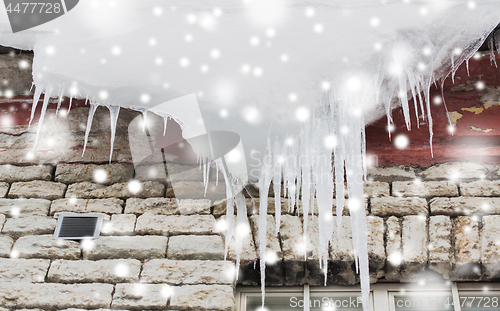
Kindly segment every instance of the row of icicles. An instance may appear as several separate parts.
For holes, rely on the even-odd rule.
[[[334,92],[330,91],[324,95],[324,102],[308,123],[304,124],[299,134],[295,135],[293,144],[286,143],[277,138],[273,143],[268,137],[266,156],[273,161],[263,161],[259,183],[260,198],[259,215],[259,251],[262,294],[262,306],[265,301],[265,285],[267,206],[268,190],[273,182],[276,226],[273,230],[277,235],[280,228],[281,202],[282,197],[288,198],[290,206],[298,206],[302,201],[303,233],[307,232],[309,212],[317,205],[319,224],[318,240],[320,264],[323,270],[326,283],[328,256],[328,245],[332,238],[334,223],[332,215],[333,197],[335,185],[347,185],[347,196],[350,201],[349,206],[356,271],[360,274],[360,280],[364,311],[368,311],[369,283],[369,276],[366,217],[364,207],[363,183],[366,179],[365,124],[362,113],[352,113],[355,105],[361,106],[375,100],[385,103],[385,110],[388,122],[388,127],[392,125],[391,111],[394,107],[390,105],[395,94],[399,94],[407,129],[411,130],[410,107],[407,94],[409,89],[413,98],[416,115],[426,116],[429,127],[429,140],[432,153],[432,120],[430,104],[430,88],[440,77],[442,90],[445,79],[450,75],[452,80],[461,63],[469,61],[490,34],[489,30],[477,42],[458,57],[451,53],[450,69],[438,78],[434,75],[432,66],[424,72],[415,69],[395,52],[392,60],[406,70],[397,73],[398,86],[386,92],[381,91],[385,81],[374,78],[370,91],[348,97],[336,97]],[[234,191],[242,186],[233,180],[220,161],[215,160],[216,168],[223,173],[227,187],[227,230],[225,248],[226,254],[230,243],[234,236],[237,258],[236,271],[238,271],[243,238],[234,232],[234,205],[237,209],[236,226],[244,224],[247,215],[244,196]],[[45,93],[35,141],[35,149],[37,143],[47,107],[55,88],[49,85],[45,86],[37,85],[35,90],[30,122],[32,122],[41,94]],[[335,194],[336,204],[337,226],[341,225],[345,199],[344,187],[337,187]],[[109,105],[111,120],[111,162],[117,122],[120,107]],[[86,147],[94,115],[99,104],[90,100],[90,108],[85,135],[84,152]],[[495,45],[498,52],[500,44],[491,38],[489,42],[491,63],[497,66],[494,55]],[[58,93],[58,110],[66,90],[62,86]],[[206,184],[209,180],[206,158],[203,164]],[[325,138],[334,138],[334,143],[325,143]],[[143,112],[145,119],[146,109],[137,109]],[[164,115],[165,128],[168,116]],[[70,97],[70,110],[73,97]],[[280,193],[283,185],[284,193]]]

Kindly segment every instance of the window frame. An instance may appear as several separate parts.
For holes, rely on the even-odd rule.
[[[458,283],[446,281],[448,282],[423,284],[409,283],[385,283],[371,284],[369,311],[395,311],[394,297],[403,290],[407,296],[426,294],[438,296],[441,294],[451,294],[454,305],[454,311],[461,311],[460,302],[460,294],[470,294],[494,292],[500,292],[500,283],[475,282],[473,283]],[[304,299],[310,299],[311,294],[322,293],[327,293],[333,297],[338,295],[339,297],[346,293],[361,293],[359,286],[342,286],[338,285],[320,286],[311,286],[307,285],[299,286],[266,287],[266,295],[279,296],[283,294],[301,294]],[[261,291],[260,287],[252,286],[238,286],[236,290],[235,300],[236,304],[236,311],[248,311],[245,304],[247,295],[260,295]],[[309,306],[304,306],[303,311],[309,311]]]

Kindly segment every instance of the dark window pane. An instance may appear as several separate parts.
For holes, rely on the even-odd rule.
[[[473,292],[467,293],[460,293],[460,304],[462,311],[500,311],[500,293],[495,293]]]
[[[361,294],[331,293],[326,292],[322,293],[317,293],[311,294],[311,306],[310,310],[333,311],[353,311],[362,310],[363,308]]]
[[[442,295],[431,294],[423,294],[419,293],[418,295],[397,295],[394,297],[395,309],[397,311],[422,311],[420,310],[429,311],[454,311],[453,301],[451,293],[446,293]]]
[[[302,293],[298,294],[285,294],[277,296],[272,296],[266,295],[265,304],[265,308],[261,309],[262,306],[260,293],[259,295],[248,295],[246,298],[246,311],[287,311],[291,310],[298,311],[303,310],[303,306],[304,302]]]

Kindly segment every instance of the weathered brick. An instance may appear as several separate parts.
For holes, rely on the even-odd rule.
[[[136,215],[130,214],[116,214],[112,216],[110,221],[104,222],[101,231],[102,235],[133,235],[136,221]]]
[[[465,196],[483,197],[500,196],[500,180],[481,180],[477,181],[469,182],[464,182],[460,183],[460,190],[462,195]]]
[[[0,236],[0,257],[9,257],[10,255],[12,246],[14,242],[12,238],[8,236]]]
[[[308,272],[308,280],[309,284],[317,286],[324,284],[324,276],[323,271],[320,267],[319,256],[319,247],[320,243],[319,238],[319,217],[315,216],[308,216],[307,230],[305,236],[306,242],[306,268]],[[325,254],[328,258],[328,241],[325,248],[326,253]]]
[[[354,268],[354,253],[352,239],[351,221],[350,216],[342,216],[342,223],[339,231],[337,226],[336,219],[334,220],[333,233],[329,250],[330,259],[328,267],[328,282],[348,285],[354,284],[357,280]]]
[[[55,215],[53,214],[63,212],[82,213],[99,213],[114,214],[118,214],[122,213],[123,200],[118,199],[114,198],[104,199],[78,199],[72,198],[70,199],[64,199],[54,200],[51,205],[50,210],[50,215]]]
[[[282,243],[283,263],[286,271],[285,276],[285,283],[290,285],[303,284],[306,270],[305,268],[304,255],[305,250],[303,236],[303,228],[301,220],[298,216],[284,215],[281,218],[280,231],[281,245]]]
[[[234,280],[235,264],[229,261],[213,261],[191,260],[182,260],[178,261],[166,259],[154,259],[146,262],[143,267],[141,274],[141,281],[149,283],[167,283],[173,285],[217,284],[233,284]]]
[[[35,180],[37,181],[23,182],[16,182],[11,185],[8,195],[9,198],[33,198],[53,200],[58,199],[63,197],[66,190],[66,185],[61,183],[47,181]]]
[[[248,215],[254,215],[259,214],[260,204],[260,198],[246,198],[245,201],[246,206]],[[280,208],[281,215],[290,214],[294,214],[294,207],[289,208],[289,200],[286,198],[280,198]],[[275,205],[275,198],[270,197],[266,199],[268,200],[267,209],[267,215],[275,215],[276,210]]]
[[[374,198],[370,199],[371,213],[376,216],[399,216],[428,214],[427,202],[425,199],[416,197],[407,198],[387,197],[380,198]]]
[[[479,232],[479,220],[474,217],[458,216],[454,222],[455,241],[454,246],[455,254],[454,267],[450,279],[459,281],[457,280],[477,279],[481,273],[480,265],[481,259],[481,254]]]
[[[137,221],[135,231],[139,234],[158,234],[156,235],[165,234],[172,235],[195,234],[200,235],[213,234],[217,233],[215,218],[211,215],[194,215],[190,216],[176,215],[171,216],[161,215],[156,215],[145,213],[137,218]]]
[[[219,182],[217,186],[215,181],[209,181],[208,185],[205,192],[205,186],[203,181],[177,181],[169,184],[166,190],[166,196],[171,198],[175,197],[181,199],[201,199],[220,200],[226,197],[226,187],[224,182]]]
[[[49,165],[21,166],[6,165],[0,165],[0,181],[9,182],[7,183],[18,182],[24,182],[38,180],[43,180],[50,181],[52,178],[52,174],[53,168]]]
[[[202,236],[198,235],[179,235],[171,237],[170,236],[167,254],[167,259],[178,260],[224,260],[224,248],[221,236],[215,235]]]
[[[32,284],[24,282],[5,282],[0,284],[0,303],[6,307],[11,308],[30,308],[51,309],[74,308],[85,308],[89,309],[96,308],[109,308],[111,301],[111,294],[113,290],[113,285],[109,284],[68,284],[46,283],[38,283]]]
[[[129,284],[125,283],[116,285],[111,306],[113,308],[122,308],[132,310],[147,310],[156,309],[163,310],[167,309],[167,304],[172,292],[172,288],[165,284],[140,284],[142,283]]]
[[[233,234],[230,242],[228,246],[228,252],[227,257],[229,260],[236,261],[236,242],[235,238],[237,234],[242,234],[241,241],[240,264],[242,267],[252,265],[257,259],[257,255],[256,251],[253,237],[250,233],[250,226],[247,216],[244,217],[244,223],[238,227],[237,220],[237,216],[234,216],[233,227]],[[219,228],[221,235],[225,246],[226,240],[226,236],[228,223],[225,216],[221,216],[217,221],[217,226],[223,228]]]
[[[135,169],[135,178],[142,181],[154,181],[163,183],[167,182],[167,171],[164,163],[159,163],[155,164],[139,164]]]
[[[206,215],[210,214],[211,200],[205,199],[177,199],[177,203],[178,213],[182,215],[188,215],[193,214],[202,215]]]
[[[349,216],[350,212],[349,209],[349,205],[351,201],[351,200],[347,199],[345,200],[344,201],[344,207],[342,213],[343,216]],[[317,203],[317,201],[315,201],[315,205],[309,207],[309,211],[308,214],[311,214],[311,209],[313,214],[314,215],[318,215],[319,209]],[[335,216],[337,215],[337,200],[333,198],[332,203],[332,215]],[[303,207],[302,200],[299,200],[298,205],[297,211],[298,215],[302,216],[303,214]],[[364,204],[365,214],[367,215],[369,214],[368,207],[368,200],[366,199],[364,200]]]
[[[4,198],[7,194],[9,190],[10,185],[9,184],[4,182],[0,182],[0,198]]]
[[[144,198],[155,197],[162,197],[165,192],[165,185],[155,182],[147,181],[141,183],[137,193],[133,193],[128,189],[129,183],[119,183],[108,186],[87,182],[72,184],[68,187],[66,194],[67,199],[72,197],[88,199],[95,198],[111,198],[115,197],[124,199],[132,197]]]
[[[66,240],[53,240],[52,235],[42,235],[38,236],[24,236],[19,238],[14,245],[11,251],[21,258],[38,258],[61,259],[79,259],[81,252],[79,243],[74,241]]]
[[[281,250],[278,238],[276,232],[276,223],[274,218],[271,214],[266,216],[267,221],[266,240],[266,253],[271,252],[276,254],[277,258],[281,259],[282,255],[281,254]],[[250,223],[252,231],[254,237],[256,237],[255,242],[258,253],[259,251],[260,245],[259,232],[260,228],[259,227],[259,215],[255,215],[250,217]]]
[[[400,277],[400,268],[402,261],[402,246],[401,241],[402,237],[401,232],[401,227],[400,220],[394,216],[390,216],[386,221],[386,248],[387,260],[385,278],[390,281],[399,281]]]
[[[32,68],[33,54],[26,52],[19,53],[15,51],[13,56],[9,51],[4,50],[0,56],[0,62],[1,66],[0,79],[4,84],[2,87],[2,91],[9,89],[15,94],[23,94],[29,93],[31,88],[33,79],[32,74]],[[25,68],[20,68],[20,61],[26,62],[28,66]],[[3,104],[4,113],[14,113],[12,112],[7,112],[7,104]],[[9,129],[9,126],[3,126],[4,129]],[[15,105],[17,111],[20,106]],[[2,99],[8,101],[8,99]]]
[[[172,297],[170,301],[170,308],[177,310],[201,310],[224,311],[233,311],[235,306],[234,293],[232,286],[226,285],[185,285],[187,286],[174,287]]]
[[[457,184],[453,182],[449,181],[424,181],[426,182],[418,181],[419,182],[411,181],[404,182],[392,182],[392,193],[394,196],[413,197],[455,197],[459,195],[458,190]]]
[[[446,215],[453,216],[460,215],[483,214],[500,214],[500,198],[464,197],[459,197],[455,198],[435,198],[430,201],[430,207],[431,215]]]
[[[31,283],[44,282],[46,274],[50,264],[50,260],[46,259],[8,259],[0,258],[0,282],[26,282]]]
[[[0,213],[4,214],[9,217],[36,215],[44,216],[48,215],[49,210],[51,201],[43,199],[0,199]]]
[[[428,238],[428,234],[426,218],[422,216],[403,216],[402,233],[402,267],[401,271],[402,281],[415,281],[416,278],[420,276],[421,272],[424,270],[428,260],[428,252],[427,248]]]
[[[215,217],[219,217],[227,214],[227,199],[223,198],[225,199],[216,200],[212,202],[213,209],[212,213]]]
[[[267,228],[265,233],[266,239],[266,283],[269,285],[279,285],[284,283],[283,264],[283,258],[276,228],[276,224],[274,216],[270,215],[266,215],[267,220],[266,225]],[[250,221],[251,231],[254,237],[256,247],[256,251],[260,259],[260,243],[259,230],[260,232],[259,219],[260,215],[254,215],[249,217]]]
[[[171,182],[190,181],[194,181],[203,182],[204,180],[203,174],[203,170],[198,163],[192,164],[180,164],[172,162],[167,162],[166,167],[168,171],[168,177]],[[213,177],[214,171],[212,170],[209,177]]]
[[[61,182],[67,184],[85,182],[96,182],[108,185],[116,183],[126,182],[132,179],[134,174],[134,169],[133,165],[127,164],[119,164],[115,163],[113,164],[105,164],[101,165],[91,164],[61,164],[57,165],[55,173],[55,181]],[[106,177],[103,182],[98,181],[95,177]]]
[[[367,173],[369,181],[371,179],[379,181],[387,182],[391,182],[397,180],[411,180],[416,178],[415,172],[412,167],[398,166],[394,166],[392,167],[372,167],[368,168]]]
[[[384,273],[383,269],[385,265],[386,259],[384,244],[384,222],[383,218],[374,216],[367,216],[366,220],[367,222],[367,245],[368,249],[369,263],[370,275],[373,281],[375,281],[382,277]]]
[[[94,260],[105,259],[111,259],[130,258],[142,260],[157,258],[165,258],[167,246],[168,238],[159,236],[103,236],[98,239],[93,241],[89,248],[83,250],[83,255],[84,259]]]
[[[82,260],[68,261],[70,260],[56,260],[51,263],[48,275],[48,281],[55,283],[124,283],[137,282],[139,279],[139,275],[141,268],[141,262],[134,259],[117,259],[113,260],[100,260],[96,261]]]
[[[42,216],[29,216],[27,217],[13,218],[9,218],[6,222],[2,230],[2,233],[15,237],[18,237],[24,235],[39,235],[53,233],[57,222],[54,218],[50,217]]]
[[[451,234],[452,227],[452,223],[449,216],[431,216],[429,220],[429,240],[430,242],[428,247],[429,251],[429,267],[440,274],[448,280],[452,266],[453,250],[451,243],[452,233]]]
[[[427,180],[448,180],[471,179],[479,179],[487,174],[488,172],[487,168],[483,165],[478,163],[468,162],[450,162],[448,163],[438,164],[430,167],[422,171],[422,176]]]
[[[174,198],[149,198],[145,199],[135,198],[129,198],[126,202],[125,209],[125,213],[130,214],[136,214],[138,215],[146,213],[146,212],[157,215],[173,215],[178,214],[177,207],[177,200]]]
[[[483,268],[483,275],[484,279],[497,279],[500,275],[500,215],[493,215],[491,216],[484,216],[482,220],[483,225],[481,231],[481,260]]]
[[[379,197],[383,197],[390,196],[390,188],[389,183],[385,182],[374,181],[372,182],[365,182],[364,185],[364,194],[365,198]]]

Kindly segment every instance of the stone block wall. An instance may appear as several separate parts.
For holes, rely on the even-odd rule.
[[[202,310],[233,310],[235,284],[258,285],[260,279],[258,259],[258,217],[253,206],[258,206],[258,199],[247,197],[247,220],[244,227],[235,227],[235,233],[244,235],[238,281],[234,282],[236,257],[234,239],[228,247],[228,260],[224,260],[226,218],[224,201],[207,199],[180,199],[168,196],[169,183],[142,179],[138,191],[131,191],[130,184],[136,182],[137,173],[132,164],[113,164],[0,165],[0,180],[3,189],[0,195],[0,306],[10,309],[54,309],[83,308]],[[412,282],[422,280],[488,281],[500,279],[500,237],[500,179],[498,167],[477,163],[445,163],[428,168],[396,167],[370,169],[365,189],[371,281]],[[280,232],[275,234],[274,199],[269,199],[266,282],[268,286],[295,285],[323,285],[324,277],[318,261],[318,218],[314,209],[308,219],[305,246],[301,205],[289,208],[287,199],[283,198]],[[355,272],[351,233],[350,216],[344,215],[340,229],[336,227],[329,249],[327,284],[355,284],[360,280]],[[62,213],[93,213],[105,216],[100,239],[84,242],[52,240],[57,217]],[[96,178],[96,172],[106,172],[106,179]]]

